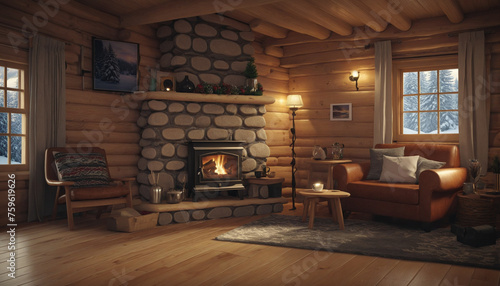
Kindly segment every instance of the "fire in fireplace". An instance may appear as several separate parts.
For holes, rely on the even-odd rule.
[[[187,186],[191,197],[196,202],[202,194],[206,197],[212,197],[216,195],[221,191],[236,191],[242,200],[243,196],[244,187],[242,183],[241,160],[243,149],[241,144],[245,142],[239,141],[211,140],[209,141],[193,141],[189,142],[188,165],[188,174],[189,178]]]

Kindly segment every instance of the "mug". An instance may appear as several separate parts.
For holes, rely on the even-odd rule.
[[[266,169],[266,166],[263,166],[262,169],[262,176],[265,177],[269,174],[270,170],[270,169],[268,166]]]
[[[262,171],[255,171],[255,177],[257,178],[261,178],[262,176]]]

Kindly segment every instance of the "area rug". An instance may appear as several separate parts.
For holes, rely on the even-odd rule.
[[[417,227],[385,222],[354,220],[349,219],[345,220],[345,230],[339,230],[338,225],[326,218],[316,218],[313,229],[308,229],[308,222],[301,222],[301,217],[280,215],[272,215],[242,226],[216,237],[216,240],[259,244],[306,249],[346,253],[399,259],[442,263],[496,269],[500,269],[500,249],[498,245],[485,246],[476,248],[458,242],[455,235],[447,228],[440,228],[429,232],[425,232]]]

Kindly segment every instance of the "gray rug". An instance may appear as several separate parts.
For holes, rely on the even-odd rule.
[[[345,219],[345,230],[339,230],[337,224],[333,223],[331,219],[321,218],[315,218],[314,229],[308,229],[308,222],[301,222],[301,217],[280,215],[272,215],[242,226],[216,237],[216,240],[259,244],[346,253],[409,260],[435,262],[495,269],[500,269],[500,248],[498,244],[476,248],[458,242],[455,235],[447,228],[436,229],[430,232],[425,232],[417,227],[400,224],[371,221]]]

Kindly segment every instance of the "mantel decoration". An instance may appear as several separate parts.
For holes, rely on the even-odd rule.
[[[255,64],[255,60],[252,56],[249,61],[243,74],[246,78],[246,83],[245,90],[249,92],[255,92],[258,88],[257,84],[257,79],[258,75],[257,68]]]
[[[133,92],[138,90],[139,74],[138,76],[139,56],[139,45],[135,43],[108,40],[92,38],[92,48],[93,66],[92,70],[93,76],[93,90],[101,90],[123,92]]]

